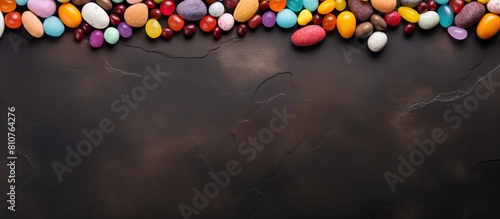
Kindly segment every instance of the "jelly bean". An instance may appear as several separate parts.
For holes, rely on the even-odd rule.
[[[374,10],[370,3],[370,2],[362,0],[350,0],[349,2],[348,0],[348,5],[351,12],[355,15],[358,20],[363,21],[364,21],[368,20],[373,13],[373,9]]]
[[[486,4],[490,1],[488,0],[476,0],[480,3],[482,4]]]
[[[151,9],[149,13],[149,16],[150,18],[158,20],[159,19],[162,17],[162,14],[160,9],[154,8],[155,9]]]
[[[132,36],[133,31],[131,27],[125,22],[121,22],[117,27],[118,30],[121,37],[126,38],[128,38]]]
[[[164,0],[154,0],[152,1],[156,4],[161,4]]]
[[[33,13],[31,11],[27,10],[22,13],[22,20],[23,26],[32,37],[38,38],[43,37],[44,33],[43,25],[39,18]],[[2,18],[3,20],[3,15]]]
[[[372,24],[369,22],[364,22],[360,24],[356,27],[355,33],[355,37],[358,38],[366,38],[370,36],[373,32],[374,29]]]
[[[387,22],[381,16],[377,14],[374,14],[370,17],[370,21],[373,25],[376,30],[382,31],[386,29],[387,27]]]
[[[422,0],[400,0],[400,4],[403,6],[407,6],[413,8],[417,6]]]
[[[145,27],[145,31],[148,36],[153,39],[157,38],[161,35],[162,29],[162,28],[158,20],[154,19],[149,19],[146,24]]]
[[[467,28],[479,22],[484,15],[485,13],[485,6],[480,3],[476,2],[471,2],[464,6],[464,8],[455,16],[454,21],[455,26],[463,28]]]
[[[322,21],[322,27],[327,31],[331,31],[335,28],[337,21],[337,20],[334,14],[333,14],[330,13],[325,15]]]
[[[257,14],[256,13],[253,17],[248,20],[248,26],[253,29],[258,27],[262,23],[262,19],[261,15]]]
[[[337,17],[337,29],[339,33],[342,37],[346,39],[350,38],[354,35],[356,26],[356,18],[352,12],[348,11],[342,11]]]
[[[394,11],[387,13],[384,17],[384,19],[389,26],[396,26],[400,24],[401,18],[400,14],[396,11]]]
[[[396,8],[398,0],[371,0],[370,2],[374,9],[383,13],[387,13],[394,10]]]
[[[21,27],[22,23],[21,13],[15,11],[13,12],[9,12],[5,17],[4,21],[6,26],[11,29],[16,29],[20,27]]]
[[[222,35],[222,31],[220,27],[215,27],[212,32],[214,37],[214,39],[218,40],[219,39],[220,39]]]
[[[442,5],[447,4],[449,0],[435,0],[437,4],[441,4]]]
[[[65,25],[70,28],[74,28],[78,27],[81,23],[82,19],[82,16],[80,12],[73,4],[69,3],[65,3],[59,6],[58,13],[59,17],[64,24]]]
[[[270,28],[274,26],[276,23],[276,14],[272,11],[266,11],[262,16],[262,24],[266,27]]]
[[[216,3],[211,4],[208,10],[209,14],[213,16],[214,17],[220,17],[223,13],[224,15],[224,9],[225,11],[223,4],[219,2],[214,2]]]
[[[218,0],[205,0],[205,2],[204,0],[205,4],[210,5],[217,1]]]
[[[436,26],[439,24],[440,18],[438,14],[434,11],[427,11],[427,12],[420,14],[420,18],[418,22],[418,24],[421,28],[425,30],[434,28]]]
[[[415,23],[407,23],[404,27],[404,33],[407,35],[411,35],[415,32],[416,28],[416,27]]]
[[[427,0],[428,10],[435,11],[437,7],[437,2],[436,4],[435,0],[428,0],[428,2]]]
[[[51,0],[29,0],[27,4],[28,9],[32,12],[39,17],[44,18],[46,18],[53,15],[56,11],[57,7],[55,1]],[[8,0],[6,1],[10,1],[12,0]]]
[[[335,0],[336,4],[335,8],[336,10],[342,12],[340,11],[344,11],[347,5],[347,4],[346,0]]]
[[[229,13],[225,13],[219,17],[218,20],[218,25],[223,31],[227,31],[231,30],[234,26],[234,20],[233,16]]]
[[[210,15],[207,15],[201,19],[199,24],[201,29],[205,32],[209,32],[213,30],[217,25],[217,19]]]
[[[317,10],[319,14],[323,14],[323,15],[327,14],[331,12],[335,9],[336,3],[334,0],[326,0],[319,4],[319,5]]]
[[[423,13],[427,11],[428,11],[429,7],[427,2],[420,2],[417,6],[417,10],[419,13]]]
[[[440,20],[439,22],[441,26],[446,28],[450,27],[453,22],[454,18],[454,14],[450,6],[446,5],[443,5],[439,7],[438,11],[437,11],[440,18]]]
[[[269,1],[265,0],[264,1],[260,1],[259,4],[259,10],[262,12],[267,11],[269,8]]]
[[[83,33],[90,33],[91,29],[92,29],[90,25],[87,23],[83,22],[80,24],[80,28],[85,32]]]
[[[74,39],[78,42],[82,41],[84,38],[84,33],[82,29],[80,28],[76,28],[74,32]]]
[[[450,6],[454,13],[459,13],[463,8],[465,4],[464,0],[450,0],[449,2],[449,6]]]
[[[289,9],[284,9],[278,13],[276,17],[276,24],[282,28],[291,28],[295,26],[297,22],[297,16],[294,12]]]
[[[172,14],[168,19],[168,24],[169,28],[170,28],[174,31],[181,31],[183,28],[185,23],[183,18],[176,14]]]
[[[186,25],[185,25],[183,29],[183,33],[185,37],[191,37],[195,34],[197,29],[195,24],[194,23],[190,23]]]
[[[240,1],[236,7],[233,14],[235,21],[240,22],[245,22],[249,20],[258,10],[259,6],[258,0],[240,0]]]
[[[111,0],[96,0],[96,3],[100,6],[105,10],[107,11],[111,11],[113,8],[113,6]]]
[[[466,39],[468,35],[467,30],[464,29],[459,27],[453,26],[449,26],[447,30],[450,36],[455,39],[458,40],[462,40]]]
[[[0,0],[0,11],[5,13],[14,11],[16,9],[17,5],[15,1],[16,0]]]
[[[104,40],[109,44],[116,44],[118,41],[120,36],[119,32],[116,28],[112,27],[108,27],[104,32]]]
[[[246,34],[247,30],[248,29],[246,24],[242,23],[238,25],[237,32],[238,36],[242,37]]]
[[[84,5],[92,0],[71,0],[71,3],[75,5],[80,6]]]
[[[64,25],[58,17],[54,16],[49,16],[51,17],[46,18],[43,23],[43,26],[45,34],[46,34],[53,37],[59,37],[63,34],[65,29],[64,26]]]
[[[289,9],[295,12],[298,12],[302,10],[303,6],[303,0],[286,0],[286,4]]]
[[[123,15],[126,9],[126,6],[123,4],[119,4],[114,7],[114,12],[118,15],[120,16]]]
[[[303,0],[303,4],[304,8],[310,11],[311,12],[316,11],[319,5],[319,1],[317,0]]]
[[[95,3],[91,2],[85,4],[82,9],[81,12],[83,19],[91,26],[97,29],[102,29],[106,28],[109,24],[109,17],[105,10]],[[134,6],[129,7],[130,8]]]
[[[177,5],[176,10],[177,14],[183,18],[188,21],[198,21],[202,19],[207,13],[207,6],[200,0],[184,0]],[[256,0],[246,0],[249,1],[258,1]]]
[[[5,29],[5,24],[4,17],[2,12],[0,12],[0,39],[3,34]]]
[[[91,34],[89,38],[89,42],[90,46],[94,48],[98,48],[102,46],[104,42],[104,35],[102,31],[100,30],[94,30]]]
[[[479,23],[476,29],[477,36],[482,39],[488,39],[494,37],[500,30],[500,16],[496,14],[492,13],[486,13],[482,18],[479,22]]]
[[[312,23],[317,25],[321,25],[323,20],[323,19],[322,15],[316,13],[316,14],[313,15]]]
[[[292,36],[291,37],[292,44],[296,46],[311,46],[319,43],[325,39],[326,35],[326,31],[321,27],[317,25],[308,25],[310,26],[303,27],[294,32]]]
[[[378,52],[382,50],[386,45],[388,40],[387,35],[383,32],[377,31],[370,35],[367,42],[368,48],[373,52]]]
[[[270,0],[269,2],[269,6],[272,11],[279,12],[285,8],[286,6],[286,0]]]
[[[154,1],[152,0],[145,0],[144,2],[148,8],[148,9],[152,9],[156,7],[156,5]]]
[[[173,37],[174,31],[172,29],[168,28],[164,28],[162,31],[162,35],[161,33],[162,38],[167,39],[171,39]]]
[[[303,26],[307,25],[311,20],[312,22],[312,14],[309,10],[305,9],[299,13],[297,20],[297,23],[302,26]]]
[[[176,7],[174,2],[171,0],[165,0],[161,2],[160,6],[160,10],[163,15],[168,16],[172,15],[175,10]]]
[[[420,17],[418,12],[416,11],[412,8],[404,6],[398,8],[398,12],[402,18],[411,23],[415,23],[418,22]]]
[[[113,0],[111,1],[117,4],[119,4],[123,2],[125,0]]]
[[[17,0],[15,1],[18,6],[25,6],[27,4],[28,0]]]
[[[224,0],[224,5],[228,8],[232,9],[236,7],[238,3],[238,0]]]

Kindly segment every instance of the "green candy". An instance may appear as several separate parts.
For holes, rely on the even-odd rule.
[[[104,34],[104,38],[107,43],[112,44],[116,44],[118,41],[120,36],[118,31],[116,28],[112,27],[109,27],[105,30]]]

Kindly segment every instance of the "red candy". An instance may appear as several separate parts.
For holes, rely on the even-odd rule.
[[[396,26],[400,24],[401,18],[400,14],[397,11],[393,11],[388,13],[384,16],[384,19],[388,25],[392,26]]]
[[[318,14],[314,14],[313,16],[312,23],[317,25],[321,25],[323,21],[323,19],[322,15],[321,15],[317,13]]]
[[[172,14],[168,19],[168,25],[172,30],[177,31],[181,31],[183,28],[185,23],[183,18],[176,14]]]
[[[160,10],[161,9],[153,8],[155,9],[151,9],[149,13],[149,17],[153,19],[156,19],[157,20],[161,18],[162,14]]]
[[[253,29],[258,27],[262,23],[262,19],[261,15],[257,14],[253,15],[248,21],[248,26]]]
[[[196,29],[197,29],[195,24],[191,23],[190,23],[186,25],[185,25],[183,29],[183,33],[186,37],[190,37],[194,35],[196,33]]]
[[[240,25],[239,23],[237,30],[237,34],[241,37],[242,37],[246,34],[247,30],[248,29],[246,24],[241,23]]]
[[[16,29],[20,27],[21,27],[22,23],[22,18],[20,13],[18,12],[9,12],[5,17],[5,25],[11,29]]]
[[[259,3],[259,10],[262,12],[267,11],[269,8],[269,1],[262,1],[260,2]]]
[[[220,39],[222,35],[222,31],[220,27],[216,26],[212,31],[213,35],[216,40]]]
[[[175,4],[172,0],[164,0],[160,5],[160,10],[163,15],[167,16],[172,15],[176,7]]]
[[[464,0],[449,0],[449,2],[448,3],[454,13],[459,13],[463,8],[465,4]]]
[[[428,9],[428,10],[433,11],[435,11],[437,7],[437,5],[435,1],[436,0],[429,0],[427,1]]]
[[[90,33],[91,29],[91,27],[88,23],[82,22],[80,26],[80,27],[83,31],[85,33]]]
[[[114,11],[116,14],[121,16],[122,15],[123,15],[126,9],[126,6],[123,4],[119,4],[114,7]]]
[[[162,38],[166,39],[170,39],[172,38],[174,33],[172,29],[169,28],[165,28],[163,29],[161,34]]]
[[[153,0],[147,0],[143,3],[145,3],[148,8],[148,9],[152,9],[155,8],[156,4],[155,3]]]
[[[120,17],[116,14],[110,14],[109,16],[110,22],[113,26],[117,26],[121,21]]]
[[[413,23],[407,23],[404,27],[404,32],[406,35],[410,35],[414,33],[416,29],[416,25]]]
[[[201,19],[200,22],[200,28],[205,32],[209,32],[213,30],[216,26],[217,25],[217,21],[214,17],[210,15],[207,15]]]
[[[428,11],[429,8],[427,2],[420,2],[417,6],[417,10],[419,13],[423,13],[427,11]]]
[[[78,29],[75,29],[74,33],[74,37],[77,42],[78,40],[78,42],[83,40],[84,36],[84,31],[80,28],[76,28]]]

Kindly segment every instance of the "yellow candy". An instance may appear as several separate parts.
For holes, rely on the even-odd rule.
[[[398,12],[401,16],[402,18],[411,23],[415,23],[419,21],[420,17],[419,13],[415,10],[412,8],[405,6],[403,6],[398,8]]]
[[[162,31],[162,28],[160,23],[155,19],[149,19],[146,24],[145,27],[146,34],[151,38],[157,38],[161,35]]]
[[[488,0],[476,0],[480,3],[482,4],[486,4],[490,1]]]
[[[336,4],[335,8],[337,11],[341,11],[345,10],[346,6],[347,5],[346,0],[335,0]]]
[[[59,6],[58,13],[59,17],[64,24],[68,27],[71,28],[75,28],[79,26],[82,20],[82,16],[80,12],[73,4],[69,3],[65,3]]]
[[[318,6],[317,10],[319,14],[323,14],[323,15],[327,14],[331,12],[335,9],[336,4],[335,0],[325,0]]]
[[[348,11],[342,11],[337,17],[337,29],[341,36],[346,39],[350,38],[354,35],[356,27],[356,18],[354,14],[352,12]]]
[[[309,10],[305,9],[299,13],[297,21],[299,25],[304,26],[306,25],[312,20],[313,16],[311,12]]]
[[[494,37],[500,30],[500,16],[496,14],[490,13],[486,13],[482,18],[479,23],[477,27],[476,32],[479,38],[484,39],[488,39]]]

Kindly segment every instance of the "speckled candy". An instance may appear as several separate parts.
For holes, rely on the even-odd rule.
[[[97,29],[103,29],[109,26],[109,17],[105,10],[95,3],[91,2],[89,2],[83,6],[81,13],[84,20],[91,26]]]
[[[233,16],[229,13],[225,13],[219,17],[218,20],[218,25],[223,31],[227,31],[231,30],[234,26],[234,20]]]
[[[490,0],[487,4],[487,8],[489,12],[497,14],[500,14],[500,0]]]
[[[272,11],[266,11],[262,16],[262,24],[266,27],[270,28],[274,26],[276,23],[276,14]]]
[[[118,41],[120,36],[119,32],[116,28],[112,27],[108,27],[104,32],[104,39],[107,43],[112,44],[116,44]]]
[[[500,17],[496,14],[492,13],[488,13],[483,16],[483,17],[479,22],[479,23],[476,29],[477,36],[482,39],[488,39],[494,37],[500,30]]]
[[[317,25],[310,25],[301,28],[294,32],[291,38],[293,45],[302,47],[305,46],[311,46],[317,44],[322,41],[323,41],[326,35],[326,32],[321,26]]]
[[[33,13],[30,10],[23,12],[22,16],[22,20],[23,26],[32,37],[38,38],[42,37],[44,34],[43,25],[39,18]]]
[[[449,26],[447,30],[450,36],[455,39],[458,40],[462,40],[466,39],[468,35],[467,30],[464,29],[459,27],[453,26]]]
[[[259,1],[257,0],[241,0],[236,7],[233,14],[234,18],[235,21],[240,22],[245,22],[249,20],[257,11],[259,8]]]
[[[455,16],[454,22],[457,27],[466,28],[467,28],[479,22],[485,13],[485,9],[484,5],[478,2],[471,2],[467,4],[466,4],[462,10]]]
[[[75,28],[79,26],[82,20],[82,16],[80,12],[73,4],[69,3],[64,3],[59,7],[58,12],[59,17],[64,24],[68,27],[73,28]]]
[[[102,31],[100,30],[94,30],[91,34],[89,38],[89,42],[90,46],[94,48],[98,48],[102,46],[104,42],[104,35]]]
[[[279,27],[284,28],[290,28],[294,27],[297,23],[297,16],[292,10],[288,9],[284,9],[278,13],[276,17],[276,22]]]
[[[64,25],[61,20],[57,17],[53,16],[50,16],[43,21],[43,27],[45,34],[46,34],[53,37],[59,37],[63,34],[65,29]]]
[[[362,21],[364,21],[368,20],[373,13],[373,8],[370,3],[371,2],[360,0],[349,0],[348,2],[349,8],[356,18]]]
[[[198,21],[202,19],[207,13],[207,8],[205,4],[205,3],[200,0],[187,0],[183,1],[177,5],[176,10],[179,15],[186,20],[191,21]]]
[[[141,27],[145,25],[148,19],[149,11],[145,3],[139,3],[130,6],[126,9],[124,15],[124,19],[127,24],[132,27]]]
[[[382,50],[386,45],[388,40],[387,35],[383,32],[378,31],[373,33],[372,33],[368,39],[367,44],[369,49],[373,52],[378,52]]]
[[[29,0],[27,4],[28,9],[36,15],[42,18],[46,18],[52,15],[56,12],[56,4],[54,0]]]
[[[132,36],[133,31],[131,27],[126,23],[125,22],[121,22],[117,27],[117,29],[119,32],[120,36],[124,38],[128,38]]]

